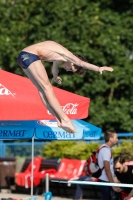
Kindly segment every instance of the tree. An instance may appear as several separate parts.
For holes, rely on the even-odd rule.
[[[53,40],[62,44],[74,53],[83,54],[89,62],[101,66],[105,65],[114,67],[114,73],[105,72],[102,76],[97,73],[88,71],[84,77],[66,73],[63,69],[59,70],[63,79],[63,84],[59,87],[91,98],[90,115],[86,120],[100,127],[104,130],[109,128],[116,129],[118,132],[123,131],[131,132],[133,128],[132,118],[133,114],[133,92],[132,88],[133,80],[133,70],[132,66],[133,54],[133,22],[132,18],[133,0],[123,1],[125,0],[92,0],[67,0],[69,1],[61,0],[60,3],[56,0],[38,0],[34,1],[30,0],[0,0],[0,18],[1,22],[0,37],[1,44],[0,47],[0,67],[3,69],[24,75],[18,66],[16,61],[18,53],[25,47],[31,44],[46,40]],[[46,67],[50,78],[51,78],[50,67],[50,64],[45,63]]]

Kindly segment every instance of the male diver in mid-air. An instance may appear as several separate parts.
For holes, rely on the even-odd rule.
[[[99,72],[101,75],[103,71],[107,71],[112,72],[113,68],[105,66],[103,67],[99,67],[84,61],[84,58],[81,56],[77,56],[72,53],[67,49],[61,45],[53,41],[45,41],[27,47],[23,49],[19,55],[17,60],[19,65],[30,79],[37,88],[41,99],[44,105],[56,119],[58,127],[60,127],[69,133],[73,133],[77,132],[71,121],[68,117],[63,111],[53,91],[53,89],[48,77],[46,70],[41,61],[53,62],[52,71],[53,76],[52,81],[53,82],[57,82],[55,83],[61,84],[62,80],[58,75],[59,72],[58,67],[59,62],[63,63],[62,64],[62,67],[67,71],[72,71],[73,73],[80,74],[84,74],[87,69]]]

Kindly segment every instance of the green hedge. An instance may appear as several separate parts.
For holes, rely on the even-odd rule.
[[[43,148],[42,152],[41,150],[41,155],[45,158],[63,158],[82,159],[87,159],[91,154],[93,150],[97,150],[98,148],[101,144],[97,142],[85,143],[87,142],[81,141],[53,141],[51,142],[47,142]],[[132,142],[129,140],[123,140],[122,143],[120,143],[116,146],[112,148],[113,157],[114,156],[123,155],[126,159],[127,160],[132,160],[133,158],[133,150],[132,152],[133,146],[133,142]]]
[[[113,147],[113,152],[112,150],[113,154],[114,157],[120,155],[124,156],[127,161],[129,160],[133,160],[133,142],[129,139],[127,140],[122,140],[122,143],[120,143],[115,147]]]

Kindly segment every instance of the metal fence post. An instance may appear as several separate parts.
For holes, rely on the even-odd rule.
[[[4,141],[0,140],[0,157],[6,157],[6,145],[2,142]]]

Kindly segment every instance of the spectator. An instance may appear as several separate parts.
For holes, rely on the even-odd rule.
[[[103,169],[102,172],[101,176],[98,179],[99,182],[105,182],[105,186],[99,186],[100,191],[102,199],[103,200],[111,200],[111,191],[113,190],[120,193],[121,189],[122,188],[106,186],[106,183],[109,182],[114,183],[114,176],[113,163],[113,159],[112,155],[111,150],[112,147],[117,144],[118,140],[117,133],[113,130],[107,130],[104,135],[105,143],[106,144],[102,144],[107,146],[107,148],[102,148],[99,153],[98,156],[98,163],[100,168]]]
[[[74,200],[82,199],[83,195],[83,191],[82,186],[83,185],[77,184],[76,189],[74,196]],[[77,180],[82,181],[97,181],[97,178],[93,177],[89,177],[85,175],[82,176]]]
[[[107,148],[103,148],[99,151],[98,156],[98,163],[100,168],[103,169],[102,172],[101,176],[98,179],[99,182],[114,182],[114,174],[113,163],[113,159],[111,151],[111,149],[118,141],[117,134],[115,131],[111,130],[107,130],[104,135],[105,142],[106,143],[101,146],[107,146]],[[100,191],[102,199],[103,200],[111,200],[111,191],[113,190],[117,192],[119,192],[122,190],[119,188],[113,187],[113,188],[109,186],[99,186]],[[75,191],[74,199],[79,199],[81,198],[83,194],[82,187],[81,185],[77,185],[76,192]],[[88,180],[95,181],[98,180],[92,177],[92,178],[86,176],[82,176],[79,180]]]
[[[114,169],[117,180],[116,178],[116,182],[126,183],[129,184],[133,184],[133,165],[127,166],[129,165],[125,164],[125,161],[123,157],[122,156],[118,156],[114,158]],[[133,195],[133,189],[131,188],[122,188],[122,200],[126,200],[130,199]]]

